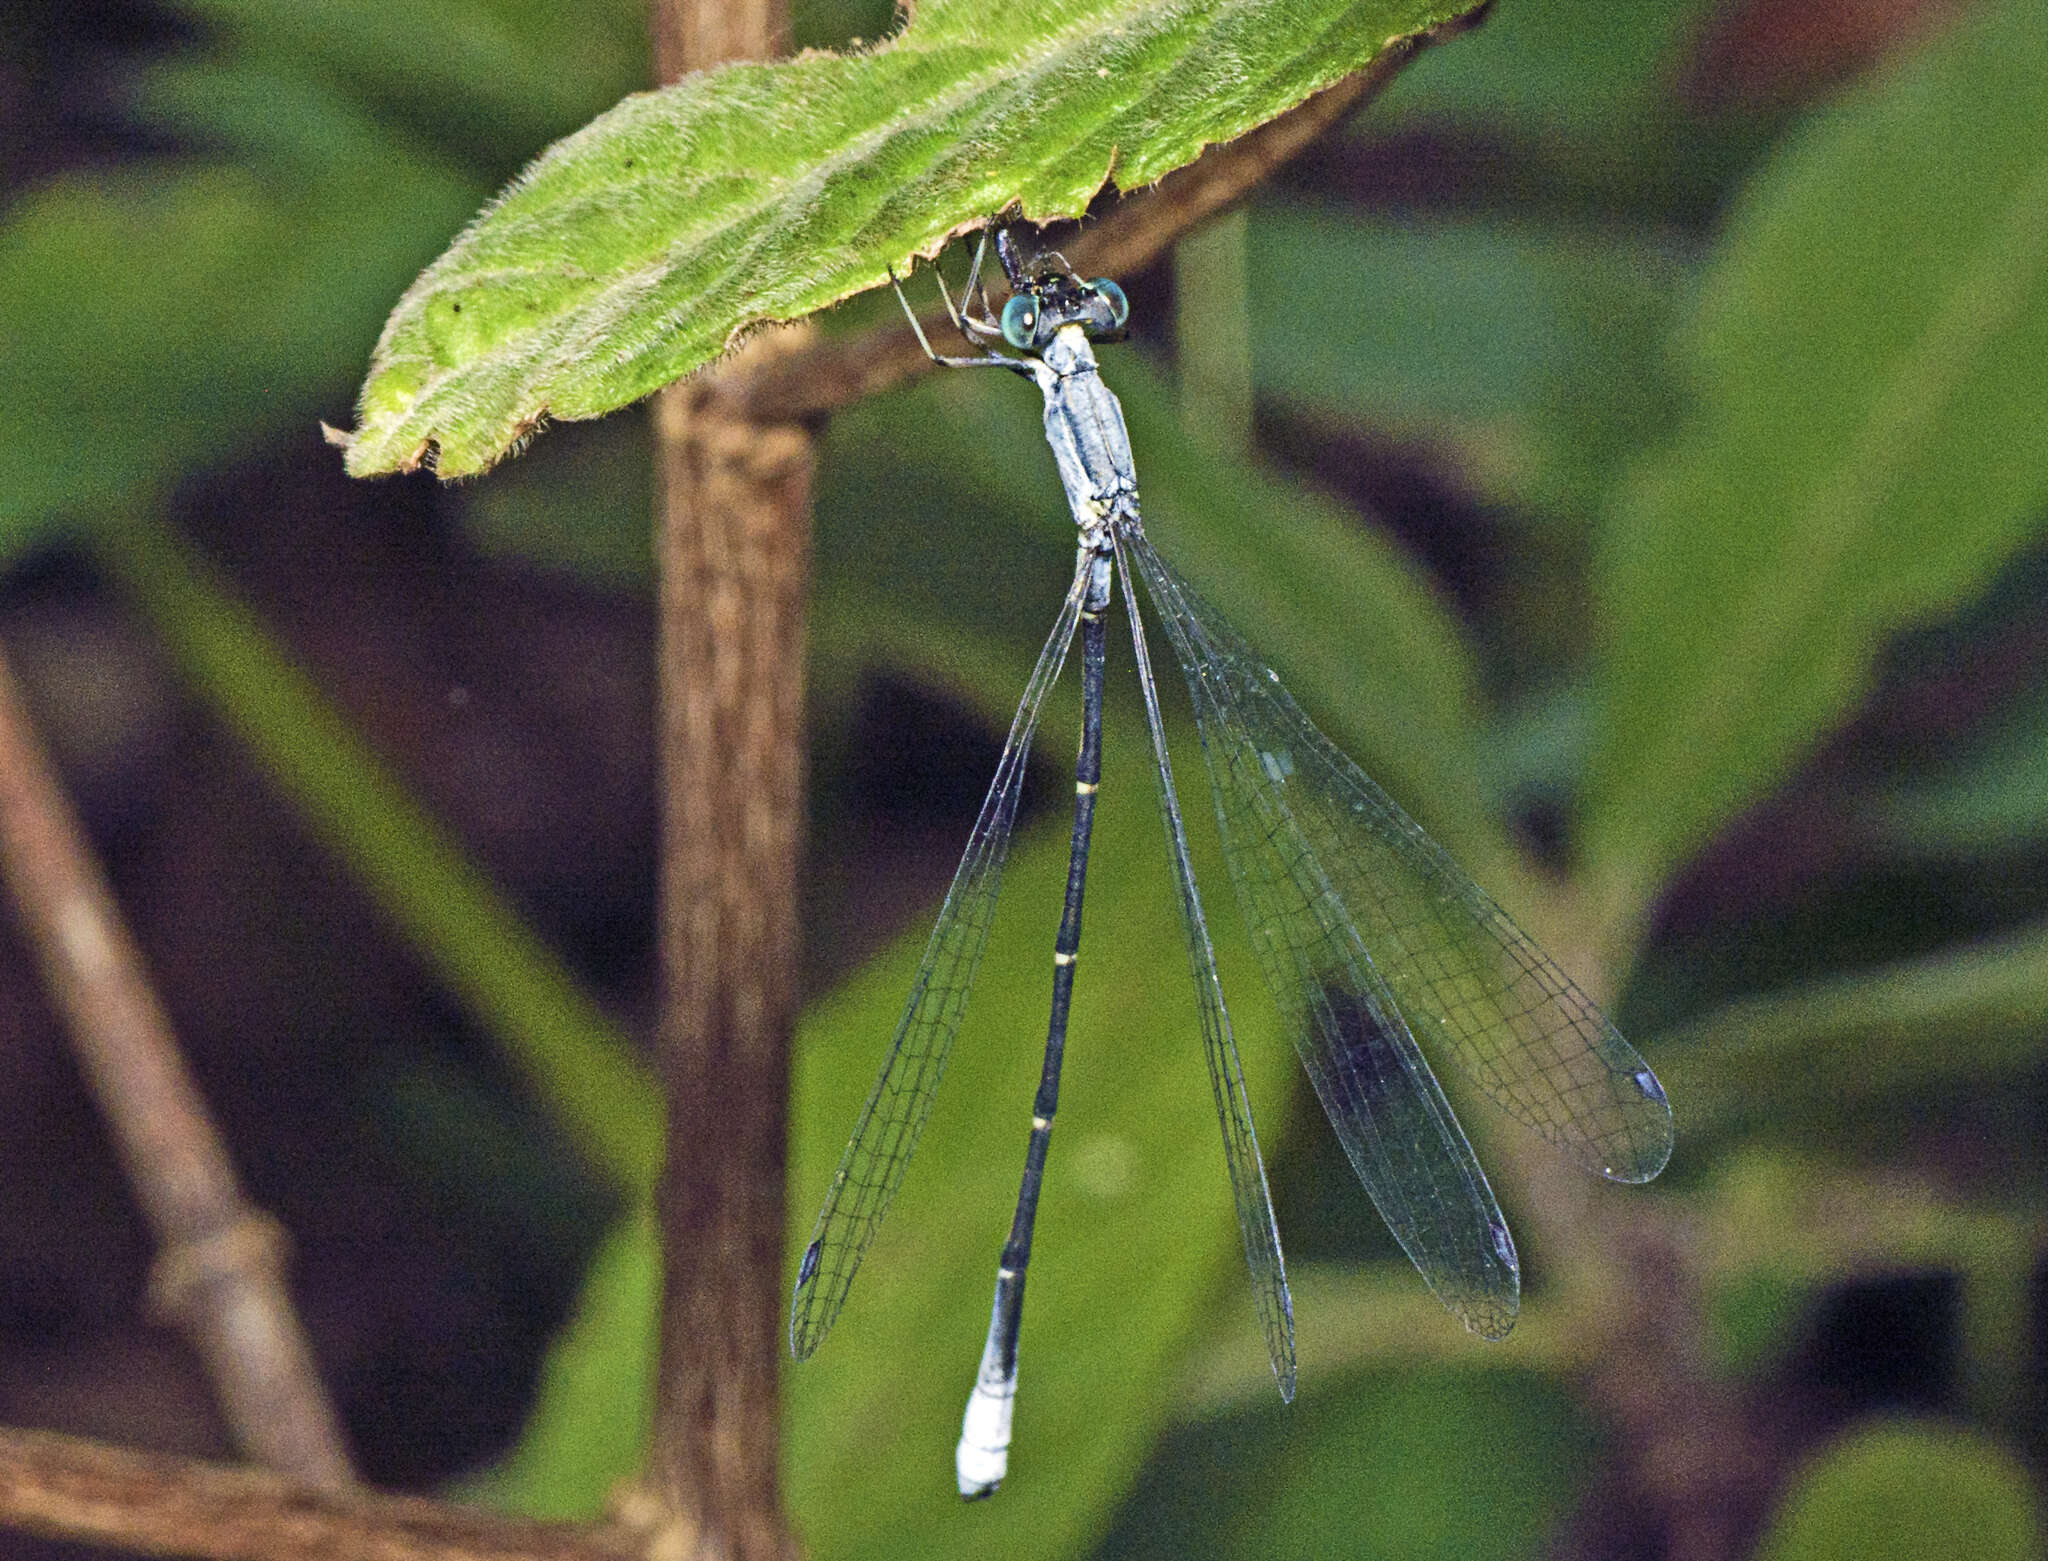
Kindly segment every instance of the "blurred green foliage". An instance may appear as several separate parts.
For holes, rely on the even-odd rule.
[[[1660,380],[1659,350],[1691,255],[1679,235],[1653,226],[1629,231],[1565,220],[1531,221],[1489,213],[1422,216],[1397,224],[1303,201],[1260,210],[1250,268],[1258,384],[1273,402],[1332,426],[1371,426],[1390,436],[1455,444],[1470,479],[1488,494],[1569,525],[1599,508],[1624,463],[1654,441],[1680,408],[1674,389]],[[1334,295],[1370,300],[1369,308],[1332,311]]]
[[[1939,1426],[1906,1424],[1872,1426],[1831,1449],[1810,1469],[1759,1550],[1760,1561],[1820,1561],[1849,1554],[1870,1561],[1905,1561],[1937,1554],[1959,1561],[2027,1561],[2042,1554],[2045,1536],[2030,1479],[2008,1454],[1980,1437]]]
[[[1327,1558],[1331,1561],[1507,1561],[1535,1554],[1570,1506],[1570,1496],[1597,1466],[1598,1437],[1584,1414],[1555,1380],[1527,1371],[1425,1365],[1401,1371],[1354,1372],[1331,1378],[1315,1400],[1292,1408],[1266,1403],[1229,1415],[1226,1428],[1149,1469],[1098,1552],[1135,1561],[1164,1561],[1192,1554],[1222,1558]],[[1227,1497],[1228,1521],[1219,1525],[1211,1515],[1219,1488]]]
[[[199,41],[137,68],[127,103],[134,120],[179,151],[119,168],[66,174],[17,198],[0,222],[0,333],[11,392],[0,400],[0,544],[18,546],[28,533],[93,512],[147,506],[173,474],[251,453],[286,429],[340,414],[392,298],[539,142],[570,130],[645,79],[644,31],[630,5],[563,11],[513,0],[437,3],[431,17],[354,3],[278,4],[225,0],[178,7],[199,28]]]
[[[2048,456],[2040,365],[2048,311],[2048,15],[2026,0],[1991,4],[1808,112],[1688,113],[1672,88],[1708,11],[1696,1],[1503,0],[1487,28],[1425,58],[1352,130],[1364,156],[1398,135],[1480,147],[1512,174],[1451,214],[1275,191],[1249,211],[1247,308],[1260,408],[1336,438],[1425,441],[1552,579],[1592,579],[1562,606],[1505,588],[1513,614],[1475,634],[1400,549],[1324,494],[1184,431],[1168,378],[1138,350],[1113,358],[1159,543],[1268,654],[1309,709],[1536,931],[1607,953],[1621,983],[1651,906],[1703,847],[1788,783],[1885,674],[1901,634],[1979,600],[2040,542]],[[1024,834],[947,1096],[831,1345],[788,1381],[788,1485],[815,1554],[1532,1555],[1599,1464],[1598,1436],[1565,1389],[1570,1323],[1535,1301],[1513,1343],[1486,1352],[1415,1309],[1413,1277],[1321,1266],[1302,1282],[1303,1402],[1284,1413],[1242,1361],[1250,1311],[1198,1056],[1129,692],[1116,694],[1092,924],[1140,930],[1091,956],[1034,1290],[1016,1476],[995,1504],[956,1506],[945,1473],[1022,1137],[973,1103],[1025,1098],[1065,837],[1056,824]],[[528,1063],[565,1120],[599,1123],[600,1155],[627,1189],[646,1179],[654,1099],[600,1019],[225,593],[155,529],[169,487],[344,408],[391,300],[515,168],[645,79],[638,7],[434,0],[406,15],[367,0],[186,0],[195,40],[137,69],[128,108],[170,151],[28,190],[0,218],[0,547],[84,535],[153,615],[193,681],[280,778],[443,977]],[[1886,1168],[1930,1112],[1995,1123],[2037,1080],[2048,985],[2048,895],[2014,891],[2012,923],[1981,943],[1936,923],[1874,965],[1840,969],[1828,942],[1739,925],[1708,955],[1652,949],[1659,973],[1629,996],[1684,1132],[1671,1189],[1700,1231],[1724,1370],[1764,1375],[1791,1347],[1802,1305],[1833,1277],[1883,1264],[1928,1264],[1963,1276],[1972,1428],[1890,1425],[1833,1444],[1790,1485],[1765,1546],[1771,1557],[2039,1554],[2039,1513],[2012,1455],[2042,1189],[2038,1156],[2001,1166],[1997,1193],[1903,1195]],[[839,752],[865,676],[897,666],[972,703],[999,730],[1065,581],[1070,535],[1027,391],[955,375],[857,409],[832,425],[819,463],[811,700],[820,753]],[[644,1442],[652,1238],[637,1214],[604,1243],[523,1445],[478,1489],[512,1506],[564,1515],[594,1511]],[[2048,827],[2048,734],[2037,695],[1999,712],[1951,755],[1872,765],[1840,801],[1886,869],[2028,876]],[[560,435],[462,498],[473,539],[489,551],[627,582],[647,567],[644,431],[630,418]],[[904,999],[916,932],[805,1013],[792,1112],[792,1258]],[[1226,913],[1219,952],[1277,1180],[1311,1158],[1320,1123],[1289,1132],[1294,1067]],[[1503,824],[1500,801],[1534,778],[1569,785],[1584,823],[1571,882],[1537,888]],[[807,44],[882,30],[874,9],[798,13]],[[1729,972],[1767,959],[1793,979],[1757,992]]]
[[[1674,441],[1634,476],[1601,536],[1598,585],[1605,636],[1598,730],[1585,777],[1588,877],[1632,915],[1721,825],[1785,774],[1866,690],[1883,639],[1981,593],[2002,563],[2037,534],[2048,477],[2037,368],[2048,351],[2048,118],[2041,113],[2048,38],[2037,11],[2019,6],[1992,13],[1874,91],[1804,124],[1739,196],[1674,344],[1692,406]]]

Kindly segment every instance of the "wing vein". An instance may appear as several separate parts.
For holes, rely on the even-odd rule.
[[[1264,665],[1137,534],[1124,542],[1154,601],[1185,675],[1196,711],[1226,858],[1261,968],[1326,1113],[1366,1191],[1402,1247],[1440,1300],[1478,1334],[1498,1338],[1511,1328],[1519,1305],[1519,1270],[1508,1229],[1481,1168],[1414,1037],[1397,996],[1355,925],[1341,853],[1352,844],[1318,827],[1326,799],[1304,784],[1298,754],[1313,731]]]
[[[1160,809],[1176,880],[1176,902],[1195,991],[1209,1075],[1259,1320],[1284,1401],[1292,1401],[1296,1378],[1293,1317],[1282,1249],[1238,1052],[1191,863],[1139,607],[1122,538],[1114,537],[1154,757]]]

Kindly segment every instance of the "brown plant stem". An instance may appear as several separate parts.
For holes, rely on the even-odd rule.
[[[789,9],[783,0],[649,0],[650,32],[657,82],[670,84],[686,74],[732,61],[773,59],[789,51]]]
[[[200,1558],[204,1561],[638,1561],[629,1537],[616,1530],[518,1520],[417,1498],[308,1486],[273,1473],[118,1448],[55,1433],[0,1428],[0,1525],[57,1538],[96,1543],[151,1555]]]
[[[285,1289],[285,1236],[273,1220],[247,1203],[104,878],[33,728],[5,655],[0,653],[0,866],[20,918],[159,1247],[150,1287],[154,1305],[182,1328],[204,1361],[237,1444],[250,1458],[316,1487],[341,1488],[354,1478],[341,1432]]]
[[[777,1561],[797,1550],[780,1507],[778,1370],[782,1352],[784,1199],[789,1051],[798,1006],[796,878],[802,831],[803,610],[808,568],[812,433],[792,420],[754,417],[730,392],[743,374],[808,342],[808,327],[759,336],[725,368],[670,387],[656,398],[661,769],[663,780],[661,943],[665,988],[659,1058],[668,1097],[667,1160],[656,1193],[666,1278],[648,1490],[659,1513],[656,1547],[739,1561]],[[780,0],[656,0],[655,51],[664,76],[779,50],[788,30]]]
[[[1627,1298],[1583,1373],[1587,1398],[1614,1426],[1618,1465],[1636,1521],[1622,1530],[1649,1537],[1666,1561],[1732,1561],[1751,1555],[1771,1497],[1779,1451],[1760,1435],[1735,1388],[1715,1376],[1706,1357],[1707,1326],[1700,1289],[1701,1266],[1681,1223],[1640,1207],[1614,1221],[1606,1240],[1614,1281]],[[1561,1561],[1602,1554],[1592,1541],[1598,1503],[1559,1546]]]
[[[1497,1134],[1488,1148],[1515,1187],[1560,1306],[1570,1312],[1579,1343],[1575,1376],[1586,1400],[1609,1420],[1615,1436],[1615,1487],[1627,1493],[1620,1503],[1596,1497],[1562,1530],[1553,1553],[1562,1561],[1590,1561],[1615,1553],[1616,1533],[1652,1544],[1667,1561],[1735,1561],[1752,1549],[1771,1458],[1732,1387],[1716,1378],[1707,1359],[1702,1267],[1689,1230],[1652,1188],[1612,1186],[1595,1181],[1530,1134]],[[1610,927],[1582,902],[1553,900],[1551,919],[1562,936],[1553,944],[1596,1001],[1609,1006],[1618,963],[1599,960],[1589,950],[1619,947]]]

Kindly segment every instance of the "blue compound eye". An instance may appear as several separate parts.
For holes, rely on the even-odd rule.
[[[1129,314],[1129,304],[1125,294],[1118,284],[1108,278],[1096,278],[1088,284],[1089,289],[1108,305],[1112,331],[1120,331],[1127,325]]]
[[[1037,297],[1027,293],[1012,295],[1004,306],[1001,318],[1001,328],[1004,339],[1014,348],[1022,351],[1032,348],[1040,317]]]

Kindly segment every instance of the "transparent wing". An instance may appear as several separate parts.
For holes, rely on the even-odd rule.
[[[1588,997],[1382,790],[1311,724],[1254,654],[1155,554],[1161,585],[1197,618],[1211,676],[1237,693],[1242,725],[1262,764],[1288,773],[1272,782],[1347,909],[1411,1029],[1429,1047],[1441,1045],[1499,1106],[1597,1175],[1628,1184],[1649,1181],[1666,1165],[1674,1142],[1670,1106],[1652,1070]]]
[[[1122,572],[1140,682],[1155,756],[1160,805],[1175,873],[1180,920],[1196,995],[1209,1072],[1257,1310],[1283,1400],[1292,1402],[1296,1379],[1293,1318],[1280,1241],[1239,1058],[1192,869],[1136,594],[1125,563]]]
[[[1401,1246],[1439,1299],[1474,1332],[1496,1339],[1511,1329],[1519,1306],[1519,1271],[1512,1240],[1484,1174],[1402,1016],[1395,994],[1361,941],[1327,859],[1349,843],[1333,838],[1315,815],[1329,800],[1303,782],[1296,752],[1310,729],[1266,668],[1202,605],[1138,533],[1121,537],[1118,548],[1145,581],[1185,673],[1197,715],[1226,857],[1258,960],[1329,1120],[1364,1187]]]
[[[1021,793],[1031,741],[1043,701],[1059,676],[1078,623],[1087,577],[1085,566],[1078,573],[1026,687],[992,784],[927,946],[902,1020],[842,1158],[800,1267],[790,1312],[791,1351],[798,1360],[809,1358],[830,1329],[846,1298],[858,1266],[903,1178],[941,1080],[986,942]]]

